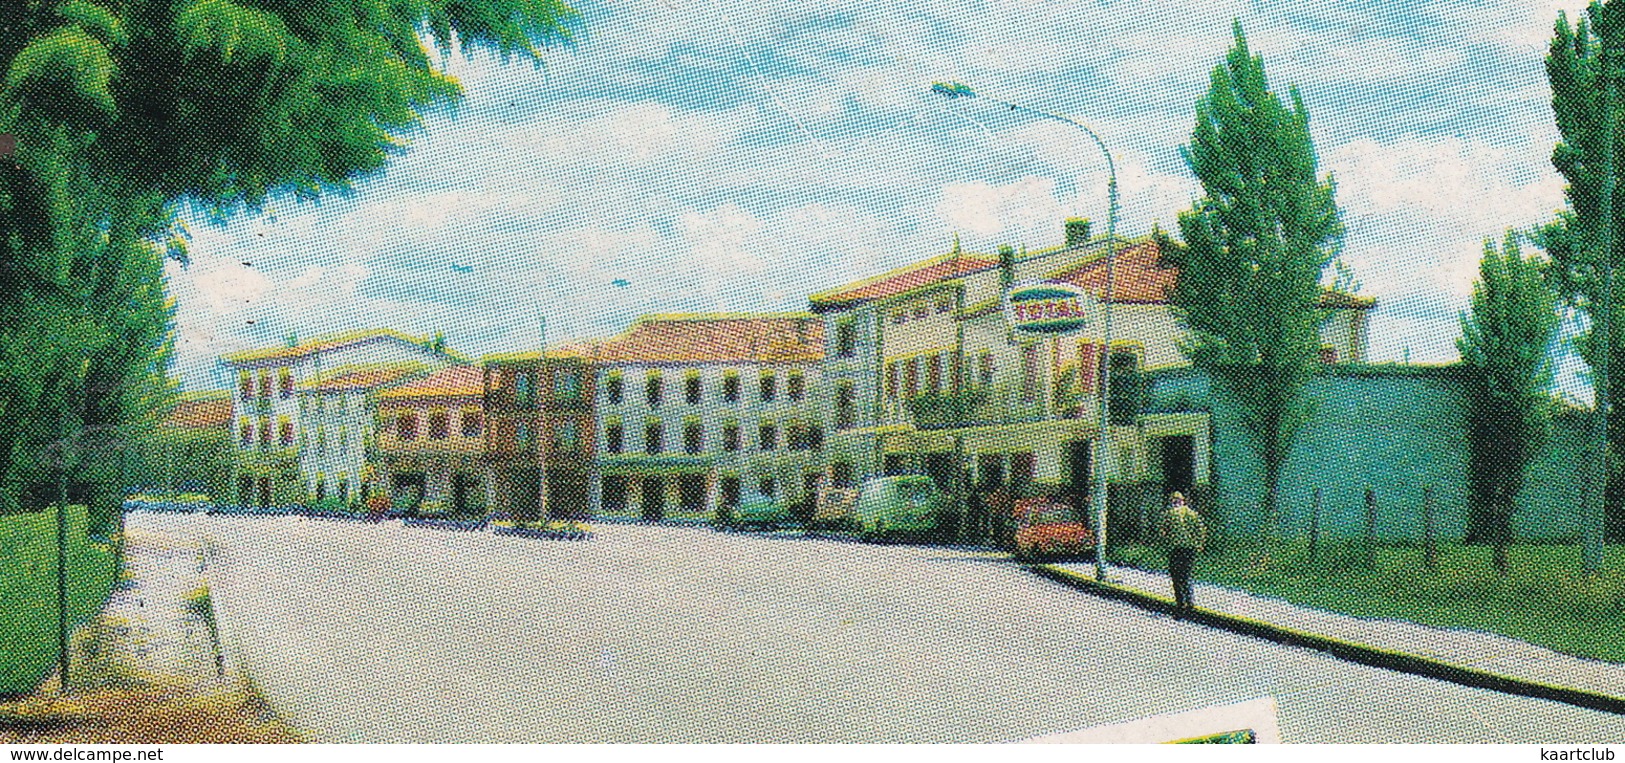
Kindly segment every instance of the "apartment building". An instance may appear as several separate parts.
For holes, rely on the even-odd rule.
[[[490,478],[484,455],[485,428],[483,370],[476,365],[447,366],[428,376],[376,393],[377,427],[371,462],[381,489],[387,490],[394,504],[412,506],[419,510],[434,504],[458,516],[483,516],[490,503]]]
[[[581,518],[591,514],[594,497],[595,402],[598,385],[587,357],[590,346],[579,345],[555,350],[489,355],[483,361],[482,393],[488,421],[485,438],[485,461],[492,477],[494,511],[520,518]]]
[[[298,386],[322,375],[323,370],[352,365],[417,362],[436,367],[467,361],[435,337],[416,337],[381,328],[318,337],[303,341],[290,339],[285,345],[224,355],[219,362],[236,381],[236,393],[233,397],[235,497],[239,504],[264,506],[302,503],[310,498],[306,491],[307,483],[300,472]]]
[[[377,394],[425,377],[435,370],[435,366],[414,362],[348,365],[329,370],[297,386],[295,395],[298,400],[297,428],[298,434],[297,452],[300,470],[307,494],[315,501],[331,497],[347,502],[360,498],[370,449],[374,446],[378,419]]]
[[[667,519],[702,520],[737,505],[747,495],[759,493],[805,511],[823,477],[822,456],[826,428],[820,363],[824,353],[823,321],[804,313],[650,314],[639,319],[628,331],[597,346],[593,354],[598,393],[597,510],[601,514],[638,517],[652,521]]]
[[[1159,489],[1188,489],[1209,482],[1211,445],[1206,414],[1199,411],[1138,412],[1135,403],[1146,370],[1186,365],[1177,345],[1181,332],[1168,298],[1178,271],[1164,265],[1156,238],[1110,241],[1092,237],[1087,220],[1066,223],[1063,245],[1031,253],[1009,250],[993,255],[954,251],[809,297],[811,309],[822,317],[830,341],[826,366],[834,392],[831,418],[837,423],[829,449],[831,475],[924,472],[961,497],[969,535],[988,530],[985,498],[997,490],[1058,495],[1084,506],[1099,459],[1109,481],[1119,485],[1159,482]],[[1104,305],[1107,254],[1114,258],[1111,348],[1104,347],[1098,306],[1083,331],[1059,336],[1025,336],[1012,331],[1005,314],[1005,295],[1017,285],[1051,284],[1081,289]],[[1367,315],[1374,301],[1328,292],[1322,304],[1335,312],[1323,329],[1323,361],[1360,362],[1365,356]],[[1114,379],[1106,426],[1098,420],[1099,383],[1108,362]]]

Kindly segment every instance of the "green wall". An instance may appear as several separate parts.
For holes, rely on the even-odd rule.
[[[1314,489],[1322,489],[1321,537],[1359,537],[1365,531],[1364,489],[1372,488],[1378,501],[1376,533],[1382,539],[1418,539],[1424,534],[1423,489],[1432,488],[1437,531],[1442,539],[1463,537],[1466,523],[1466,441],[1459,371],[1449,366],[1350,365],[1331,368],[1311,382],[1308,392],[1316,411],[1298,439],[1286,465],[1282,484],[1281,509],[1287,536],[1308,534]],[[1262,473],[1233,403],[1211,395],[1206,377],[1186,368],[1156,374],[1147,404],[1150,411],[1201,410],[1211,412],[1214,482],[1218,499],[1220,527],[1230,534],[1255,534],[1261,526]],[[1583,464],[1580,430],[1572,420],[1556,425],[1550,446],[1531,468],[1515,523],[1522,538],[1564,539],[1576,536],[1580,488],[1577,464]]]

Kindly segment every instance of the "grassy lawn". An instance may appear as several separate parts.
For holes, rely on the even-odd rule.
[[[55,557],[55,511],[0,517],[0,629],[0,691],[0,695],[30,693],[53,668],[56,656]],[[87,541],[85,507],[76,506],[69,509],[68,538],[69,542],[68,571],[69,612],[72,623],[81,623],[99,612],[114,579],[114,555],[110,546]]]
[[[1580,554],[1576,545],[1524,545],[1511,548],[1509,574],[1503,578],[1493,570],[1490,548],[1441,543],[1436,570],[1425,568],[1421,547],[1379,547],[1375,566],[1368,565],[1364,551],[1354,544],[1323,545],[1312,562],[1305,542],[1288,542],[1266,565],[1257,547],[1232,545],[1203,554],[1194,574],[1201,581],[1237,588],[1311,607],[1363,617],[1398,619],[1443,627],[1472,629],[1500,634],[1573,655],[1625,663],[1625,546],[1608,546],[1604,575],[1591,580],[1579,574]],[[1117,552],[1118,563],[1164,571],[1167,558],[1152,548],[1130,546]]]

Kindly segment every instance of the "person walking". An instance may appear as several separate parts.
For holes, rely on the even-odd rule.
[[[1195,557],[1204,548],[1207,538],[1207,529],[1201,517],[1188,505],[1182,492],[1175,492],[1170,495],[1169,507],[1162,530],[1163,536],[1169,547],[1169,562],[1168,567],[1176,603],[1176,616],[1183,616],[1193,608],[1191,577]]]

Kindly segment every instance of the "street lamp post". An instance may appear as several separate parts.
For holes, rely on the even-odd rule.
[[[931,87],[932,92],[951,98],[980,98],[1005,106],[1014,111],[1020,111],[1067,124],[1083,131],[1102,153],[1108,169],[1108,202],[1106,280],[1103,300],[1103,335],[1104,355],[1100,390],[1097,408],[1097,432],[1095,453],[1091,460],[1096,483],[1092,502],[1096,517],[1096,549],[1094,569],[1096,579],[1105,579],[1105,552],[1107,545],[1107,513],[1108,509],[1106,473],[1107,443],[1110,429],[1108,403],[1111,391],[1112,301],[1114,292],[1115,258],[1117,244],[1115,229],[1118,213],[1118,190],[1114,159],[1098,134],[1085,124],[1066,116],[978,93],[966,84],[958,82],[936,82]]]

